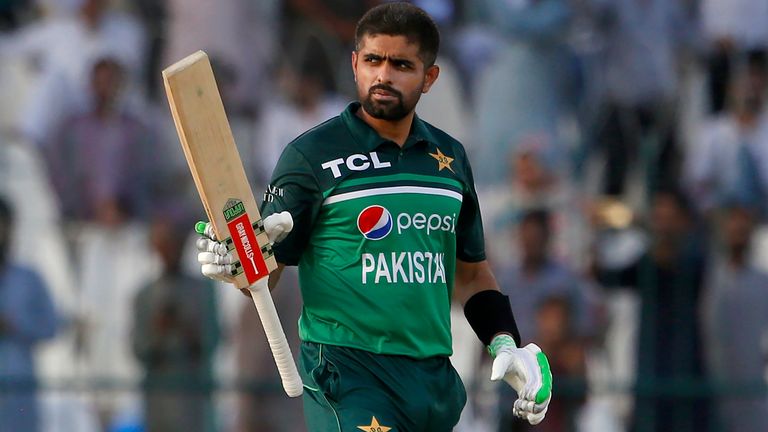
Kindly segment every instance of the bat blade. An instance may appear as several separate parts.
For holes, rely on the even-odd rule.
[[[235,279],[235,287],[246,288],[275,269],[277,265],[260,221],[261,217],[238,152],[221,99],[208,56],[201,50],[163,70],[163,77],[174,120],[184,153],[206,212],[218,239],[227,241],[229,247],[235,250],[239,260],[238,273]]]
[[[258,208],[246,176],[228,121],[208,57],[204,52],[199,51],[163,70],[163,78],[171,110],[184,153],[206,212],[218,239],[223,240],[238,258],[238,265],[234,283],[237,288],[248,288],[258,312],[286,392],[291,397],[302,395],[303,385],[266,283],[268,275],[277,267],[261,218]]]

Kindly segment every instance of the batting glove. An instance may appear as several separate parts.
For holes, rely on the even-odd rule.
[[[226,244],[218,240],[211,224],[207,222],[198,222],[195,227],[195,231],[202,236],[195,242],[198,250],[198,261],[201,265],[202,274],[212,279],[231,283],[234,279],[233,273],[234,265],[237,260],[234,254],[228,250]],[[263,219],[264,228],[271,244],[281,241],[293,229],[293,221],[289,212],[285,211],[273,214]]]
[[[498,381],[503,379],[514,388],[518,395],[513,407],[513,414],[528,421],[532,426],[540,423],[545,417],[551,397],[552,389],[552,377],[548,361],[546,356],[537,345],[531,343],[522,348],[517,348],[514,340],[511,336],[504,334],[494,337],[489,348],[493,359],[491,381]]]

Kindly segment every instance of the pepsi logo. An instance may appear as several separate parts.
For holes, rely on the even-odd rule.
[[[380,240],[386,237],[392,231],[393,225],[393,218],[387,209],[378,205],[372,205],[362,210],[358,216],[357,221],[357,225],[359,230],[366,239],[373,240]]]

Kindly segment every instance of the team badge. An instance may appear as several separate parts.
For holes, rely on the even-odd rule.
[[[373,240],[380,240],[386,237],[391,231],[393,227],[393,220],[389,211],[384,207],[377,205],[372,205],[362,210],[357,219],[357,226],[359,230],[366,239]]]
[[[454,160],[454,158],[449,157],[442,153],[438,147],[435,153],[430,153],[428,154],[438,161],[438,171],[442,171],[442,169],[446,168],[455,174],[454,170],[452,169],[451,164]]]
[[[363,431],[368,432],[388,432],[393,428],[381,425],[380,425],[378,421],[375,416],[373,416],[370,425],[357,426],[357,428]]]

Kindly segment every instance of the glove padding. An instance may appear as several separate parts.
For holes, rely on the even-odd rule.
[[[224,243],[218,241],[211,224],[206,222],[197,222],[195,229],[201,236],[195,243],[198,250],[198,261],[201,265],[202,274],[212,279],[227,282],[233,282],[234,278],[233,274],[234,264],[237,260],[232,252],[228,251]],[[285,211],[280,213],[275,213],[263,219],[265,231],[271,244],[281,241],[293,229],[293,221],[289,212]]]
[[[489,348],[494,359],[492,366],[491,381],[498,381],[503,379],[514,388],[518,395],[513,407],[513,414],[528,421],[532,426],[540,423],[545,417],[551,397],[552,387],[552,377],[547,358],[538,346],[532,343],[518,349],[512,336],[504,334],[495,336]]]

